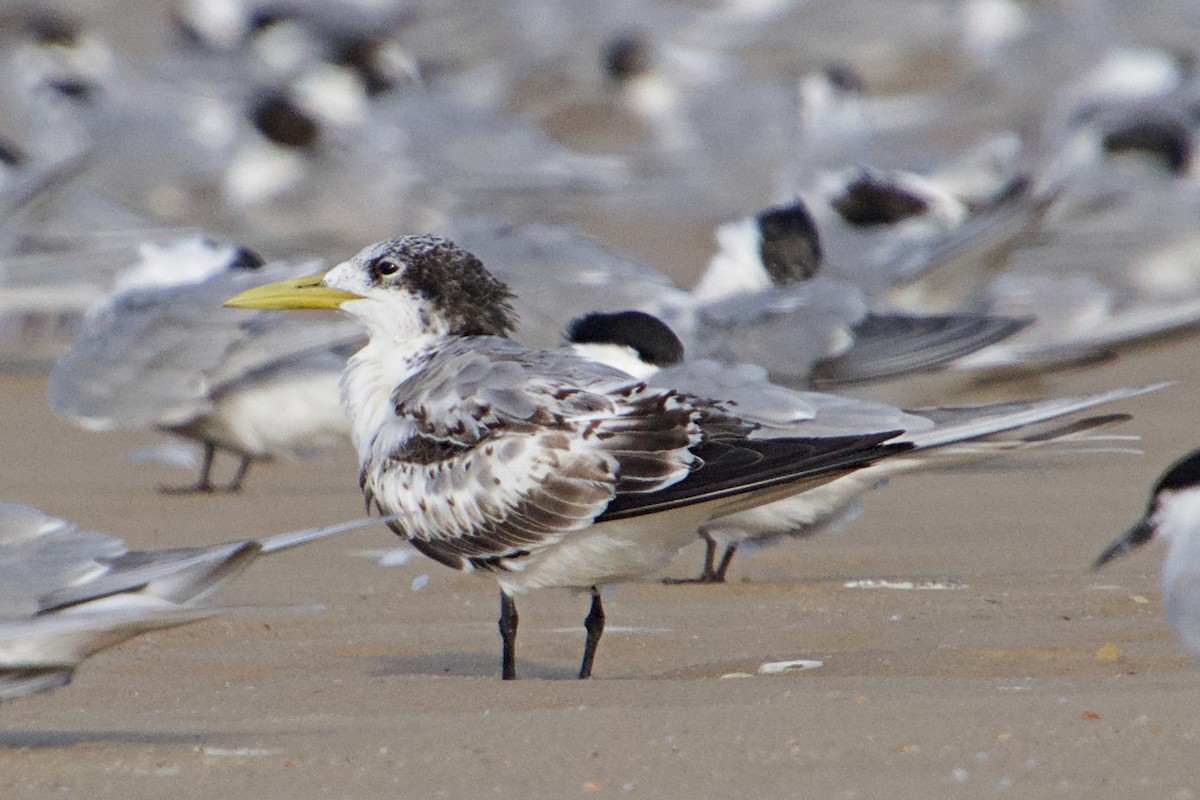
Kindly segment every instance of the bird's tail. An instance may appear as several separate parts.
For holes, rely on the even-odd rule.
[[[367,526],[384,524],[399,519],[398,515],[384,517],[366,518],[344,522],[324,527],[307,529],[269,536],[257,540],[264,555],[282,550],[288,549],[320,539]]]
[[[1087,395],[1018,402],[1000,403],[968,407],[915,409],[910,412],[928,418],[935,423],[932,429],[903,436],[904,440],[910,442],[919,450],[982,439],[1013,430],[1043,423],[1104,404],[1132,398],[1167,387],[1170,381],[1138,387],[1125,387]]]

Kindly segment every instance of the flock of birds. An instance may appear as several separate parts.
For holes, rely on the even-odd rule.
[[[1107,362],[1123,351],[1200,327],[1200,184],[1194,174],[1200,79],[1185,36],[1196,14],[1157,29],[1177,8],[1085,0],[1045,6],[1006,0],[880,5],[872,18],[843,18],[844,2],[727,0],[705,6],[505,2],[487,10],[413,0],[182,0],[163,21],[173,40],[161,56],[136,58],[107,44],[98,31],[52,10],[23,9],[0,19],[0,359],[23,368],[53,362],[47,389],[55,412],[90,431],[155,428],[201,445],[198,482],[166,492],[240,491],[253,464],[309,455],[348,440],[356,449],[366,507],[427,557],[498,581],[503,678],[516,677],[517,595],[545,587],[590,594],[580,678],[590,677],[605,618],[599,587],[654,574],[699,535],[707,544],[698,582],[723,582],[738,547],[847,525],[863,493],[897,474],[1035,450],[1080,451],[1121,446],[1106,430],[1129,415],[1099,409],[1167,385],[1122,387],[1090,395],[908,410],[847,395],[855,385],[939,369],[990,382]],[[258,556],[334,534],[369,521],[209,547],[141,553],[20,504],[0,505],[0,699],[62,685],[85,657],[143,632],[230,612],[202,602]],[[1170,539],[1164,600],[1186,646],[1200,659],[1200,620],[1189,552],[1200,472],[1195,455],[1163,475],[1144,520],[1102,554],[1099,565],[1159,534]],[[715,248],[692,288],[580,232],[589,219],[633,217],[648,231],[663,221],[711,223]],[[330,268],[335,256],[398,231],[430,231],[382,240]],[[237,460],[229,481],[215,479],[221,453]],[[283,314],[303,307],[345,314]]]

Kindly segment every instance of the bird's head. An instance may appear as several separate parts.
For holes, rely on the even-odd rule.
[[[1143,517],[1105,549],[1092,565],[1094,570],[1112,560],[1135,550],[1154,539],[1174,540],[1200,531],[1200,450],[1196,450],[1174,464],[1163,475],[1155,486]]]
[[[802,200],[796,199],[790,204],[767,209],[755,216],[759,234],[759,255],[772,284],[776,286],[788,286],[810,279],[820,271],[823,256],[817,227],[808,209]]]
[[[566,331],[566,341],[578,354],[621,370],[635,377],[643,379],[662,369],[682,363],[684,356],[684,346],[671,328],[657,317],[640,311],[625,311],[613,313],[596,312],[571,320]]]
[[[299,309],[340,309],[361,320],[373,336],[379,334],[405,339],[424,334],[438,336],[507,335],[515,327],[516,317],[509,303],[510,291],[487,271],[477,257],[444,238],[432,235],[404,236],[371,245],[323,275],[269,284],[243,292],[224,303],[229,307],[274,310]]]

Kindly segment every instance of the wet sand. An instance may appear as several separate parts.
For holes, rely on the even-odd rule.
[[[1118,406],[1137,415],[1122,431],[1141,433],[1147,456],[1029,457],[1002,469],[902,478],[868,497],[864,516],[847,531],[738,557],[727,587],[626,585],[605,596],[609,624],[590,683],[571,680],[581,648],[585,599],[551,591],[520,600],[519,682],[499,682],[495,586],[418,557],[389,569],[358,553],[398,544],[383,528],[358,531],[262,562],[216,599],[231,605],[327,606],[322,613],[282,611],[151,634],[88,661],[69,688],[0,707],[0,796],[299,798],[636,796],[683,797],[1194,797],[1199,675],[1164,621],[1157,584],[1161,550],[1155,547],[1093,575],[1085,566],[1140,511],[1149,486],[1165,465],[1196,443],[1194,394],[1200,387],[1194,342],[1170,343],[1104,367],[1054,378],[1037,389],[1060,394],[1174,377],[1178,387]],[[186,482],[190,474],[123,463],[124,452],[160,440],[151,434],[90,435],[56,419],[46,407],[42,377],[3,376],[0,385],[7,420],[0,473],[5,495],[147,548],[209,543],[343,520],[362,510],[349,449],[317,461],[280,464],[258,470],[241,496],[168,497],[153,491],[158,482]],[[871,390],[912,403],[946,396],[954,381],[930,377]],[[858,577],[956,584],[945,591],[847,588]],[[824,661],[818,670],[754,675],[764,662],[801,658]],[[669,573],[683,577],[699,567],[700,547],[681,553]]]

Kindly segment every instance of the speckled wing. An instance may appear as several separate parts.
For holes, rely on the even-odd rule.
[[[504,561],[553,543],[570,531],[586,528],[618,494],[653,492],[683,478],[697,463],[689,447],[702,439],[697,404],[673,391],[649,388],[621,373],[561,351],[530,351],[506,340],[476,338],[449,343],[421,372],[398,387],[394,394],[395,417],[379,428],[362,479],[366,498],[388,513],[407,512],[413,516],[393,527],[427,555],[454,567],[504,568]]]
[[[90,314],[88,322],[73,350],[55,366],[49,381],[49,400],[57,413],[91,429],[180,425],[211,409],[212,391],[256,372],[338,346],[348,347],[362,340],[361,330],[346,320],[295,319],[270,312],[247,312],[220,307],[232,294],[265,281],[295,276],[297,267],[280,263],[258,270],[227,270],[197,284],[174,287],[134,289],[119,295]]]

